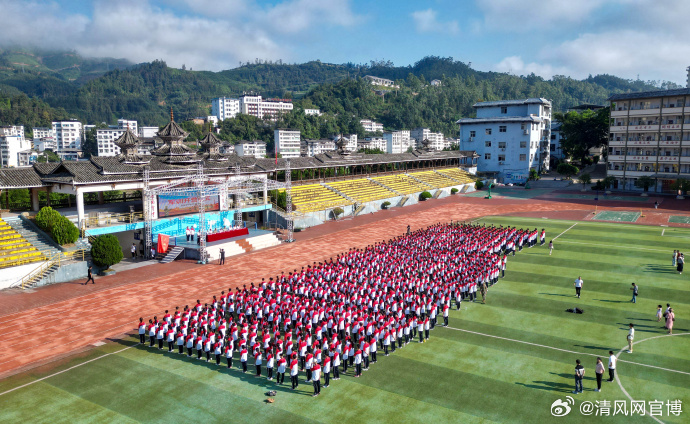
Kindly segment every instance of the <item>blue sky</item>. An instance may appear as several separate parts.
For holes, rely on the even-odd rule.
[[[332,0],[56,0],[0,0],[4,21],[0,29],[0,43],[15,43],[52,48],[73,49],[86,56],[123,57],[135,62],[163,59],[170,65],[217,71],[233,67],[256,58],[300,62],[316,59],[333,63],[365,63],[377,59],[392,60],[397,66],[410,64],[427,55],[448,56],[471,64],[474,69],[524,74],[533,72],[547,78],[557,74],[583,78],[590,74],[608,73],[631,79],[666,80],[684,84],[690,59],[690,27],[686,24],[690,11],[690,0],[665,0],[662,7],[656,0],[438,0],[424,2],[404,0],[392,1]]]

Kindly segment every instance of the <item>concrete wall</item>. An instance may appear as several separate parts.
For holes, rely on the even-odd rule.
[[[78,280],[86,280],[87,276],[88,265],[86,261],[76,262],[63,265],[51,274],[45,277],[37,283],[37,286],[41,286]]]

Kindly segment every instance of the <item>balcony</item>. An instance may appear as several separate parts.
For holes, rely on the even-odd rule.
[[[659,127],[658,122],[654,124],[629,125],[628,128],[627,126],[628,131],[640,131],[644,132],[651,131],[659,131]]]
[[[658,115],[660,110],[659,105],[655,105],[657,107],[651,106],[647,108],[642,108],[632,109],[628,112],[630,116],[653,115]]]

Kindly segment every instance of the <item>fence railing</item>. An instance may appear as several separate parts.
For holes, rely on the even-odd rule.
[[[111,225],[121,223],[131,223],[145,220],[144,219],[143,212],[129,212],[120,214],[110,213],[99,213],[95,216],[88,216],[84,218],[84,223],[86,227],[97,227]]]
[[[50,254],[43,253],[45,260],[41,265],[20,279],[15,285],[23,289],[27,288],[29,284],[37,279],[41,280],[49,270],[55,266],[61,267],[65,263],[71,261],[85,261],[89,251],[82,249],[79,250],[61,252],[57,252]]]

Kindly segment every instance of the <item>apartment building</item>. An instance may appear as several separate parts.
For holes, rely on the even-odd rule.
[[[312,116],[321,116],[322,114],[320,111],[320,109],[313,109],[307,108],[309,109],[304,109],[304,111],[305,115]]]
[[[52,129],[53,128],[43,127],[34,127],[32,128],[33,138],[34,142],[47,138],[53,138],[54,140],[55,135]]]
[[[306,157],[310,157],[330,151],[333,151],[337,149],[335,141],[330,139],[321,139],[313,140],[309,139],[307,140],[302,140],[300,146],[301,146],[300,151],[301,155]]]
[[[641,190],[635,186],[636,180],[643,175],[655,178],[655,185],[649,191],[660,192],[672,192],[670,186],[677,178],[690,179],[690,88],[619,94],[615,94],[608,99],[611,106],[608,154],[607,175],[615,177],[614,189]]]
[[[269,99],[265,100],[259,95],[253,95],[245,94],[239,97],[239,101],[240,113],[252,115],[262,119],[268,119],[275,120],[281,114],[291,111],[293,108],[292,100],[288,99]]]
[[[22,166],[19,156],[20,152],[30,150],[31,146],[29,141],[24,138],[23,126],[5,126],[0,128],[0,166],[4,168]]]
[[[291,158],[300,157],[301,139],[301,134],[299,130],[283,129],[276,129],[274,132],[274,144],[275,152],[280,154],[284,158]]]
[[[221,121],[227,119],[234,118],[240,111],[240,99],[236,98],[222,97],[212,99],[212,113],[217,119]]]
[[[443,150],[444,146],[446,145],[445,141],[445,137],[443,133],[439,133],[431,132],[429,128],[417,128],[410,131],[410,136],[413,141],[414,139],[414,144],[413,148],[418,149],[422,148],[422,143],[425,139],[429,141],[429,148],[433,150]]]
[[[548,100],[541,98],[532,98],[528,99],[480,102],[473,105],[476,111],[477,118],[465,118],[457,121],[460,127],[460,150],[476,151],[479,156],[478,163],[478,172],[493,173],[500,182],[507,183],[524,183],[528,179],[530,170],[544,171],[549,169],[550,157],[550,133],[552,106]]]
[[[383,137],[386,142],[386,153],[393,154],[402,153],[406,152],[411,145],[410,136],[410,130],[399,130],[401,131],[385,132]]]
[[[60,121],[52,122],[52,128],[57,144],[57,152],[67,149],[81,149],[82,139],[82,126],[81,122],[74,120],[69,121]]]
[[[386,141],[383,137],[373,137],[369,138],[365,138],[364,140],[357,140],[357,150],[372,149],[378,149],[385,153],[387,148]]]
[[[237,155],[242,156],[248,156],[258,158],[263,158],[267,155],[266,147],[266,143],[261,140],[256,140],[254,141],[242,141],[234,146],[234,150]]]
[[[378,132],[383,132],[383,124],[375,122],[371,120],[365,120],[367,119],[363,120],[360,120],[360,123],[363,127],[366,133],[367,132],[373,133]]]
[[[393,80],[378,77],[369,75],[362,77],[373,85],[388,87],[393,88],[399,88],[399,86],[395,84]]]
[[[115,140],[122,136],[128,128],[135,136],[139,131],[138,124],[135,120],[118,119],[117,125],[104,129],[97,129],[96,133],[98,156],[115,156],[120,154],[120,148],[114,144]]]

